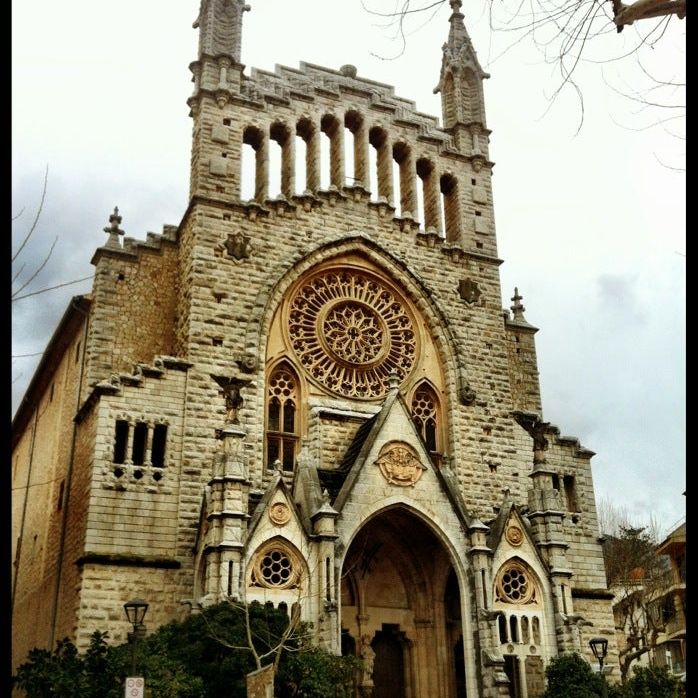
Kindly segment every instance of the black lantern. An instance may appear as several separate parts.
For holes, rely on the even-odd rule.
[[[145,628],[143,621],[149,605],[147,602],[141,599],[134,599],[124,604],[124,610],[129,621],[133,626],[133,632],[128,634],[128,640],[132,647],[132,658],[131,675],[135,677],[136,671],[136,649],[139,639],[145,636]]]
[[[605,657],[607,656],[608,640],[600,637],[595,637],[588,642],[595,657],[599,663],[599,670],[602,682],[602,694],[603,698],[607,698],[607,687],[604,673],[603,672],[603,666]]]
[[[603,673],[603,666],[604,660],[607,655],[608,639],[597,637],[588,641],[595,658],[598,660],[599,664],[600,673]]]
[[[149,605],[147,602],[141,599],[134,599],[123,605],[128,619],[132,624],[135,632],[142,624]]]

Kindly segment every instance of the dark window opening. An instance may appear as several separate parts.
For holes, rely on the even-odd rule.
[[[498,618],[498,622],[499,638],[501,644],[507,643],[507,626],[506,617],[502,613]]]
[[[141,422],[136,424],[134,430],[132,450],[132,461],[134,465],[143,465],[145,458],[146,442],[148,429],[147,424]]]
[[[156,424],[153,431],[153,436],[151,454],[151,462],[154,467],[164,467],[165,463],[165,457],[167,433],[167,425],[163,424]]]
[[[79,359],[81,346],[81,341],[78,341],[76,346],[75,357],[75,363],[77,363]]]
[[[556,491],[560,489],[560,483],[558,475],[553,474],[552,477],[552,483],[553,487]]]
[[[505,655],[504,658],[505,662],[504,667],[505,674],[509,680],[509,694],[510,698],[520,698],[521,694],[521,684],[518,665],[519,663],[519,658],[514,655]]]
[[[567,475],[563,477],[564,490],[567,502],[567,509],[571,512],[578,512],[579,510],[577,500],[575,482],[575,477],[572,475]]]
[[[269,414],[268,427],[270,431],[279,431],[280,419],[280,414],[281,406],[277,398],[275,397],[271,399],[269,406]]]
[[[328,602],[331,601],[331,590],[330,567],[330,558],[326,557],[325,563],[326,591],[326,599]]]
[[[115,428],[114,453],[113,458],[113,462],[117,464],[122,464],[125,462],[127,445],[129,430],[129,422],[122,420],[117,420]]]
[[[63,502],[65,486],[65,480],[61,481],[59,491],[57,505],[57,511],[61,511],[63,506]]]
[[[429,453],[438,461],[440,454],[440,447],[438,433],[438,422],[440,415],[440,409],[438,399],[435,393],[428,384],[422,383],[415,392],[412,401],[412,417],[415,425],[420,434]]]

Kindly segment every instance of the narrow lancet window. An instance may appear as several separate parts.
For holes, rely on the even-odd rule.
[[[287,364],[280,364],[269,377],[267,417],[267,467],[274,468],[276,461],[280,462],[284,472],[292,472],[294,468],[296,451],[298,440],[298,409],[299,401],[298,380],[295,374]]]

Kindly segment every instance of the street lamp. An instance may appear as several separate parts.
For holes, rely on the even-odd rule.
[[[591,649],[594,656],[599,661],[599,672],[603,681],[602,688],[602,694],[604,698],[607,698],[607,686],[603,669],[604,660],[607,655],[608,640],[604,638],[596,637],[590,640],[589,643]]]
[[[131,675],[135,677],[136,669],[136,648],[137,642],[145,636],[145,628],[143,621],[149,605],[147,602],[141,599],[134,599],[124,604],[124,610],[129,621],[133,626],[133,632],[128,634],[128,640],[132,645],[132,660]]]

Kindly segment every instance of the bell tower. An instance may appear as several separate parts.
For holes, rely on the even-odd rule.
[[[459,150],[469,155],[480,154],[487,158],[486,147],[488,131],[486,127],[483,86],[483,80],[490,77],[481,67],[464,23],[464,15],[460,12],[462,0],[449,0],[452,10],[448,40],[443,46],[443,56],[439,83],[434,91],[441,93],[442,101],[443,127],[454,134]]]

